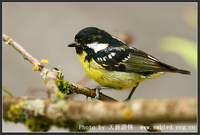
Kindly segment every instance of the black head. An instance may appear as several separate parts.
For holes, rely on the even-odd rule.
[[[85,28],[78,32],[78,34],[76,34],[75,39],[75,41],[81,44],[88,44],[96,42],[101,43],[108,43],[112,38],[112,36],[105,31],[97,28],[95,27],[88,27],[86,28]]]
[[[95,53],[108,47],[117,47],[125,44],[124,42],[117,39],[111,36],[110,34],[103,30],[95,27],[86,27],[77,33],[75,37],[75,41],[67,46],[70,47],[76,47],[76,52],[79,54],[81,54],[83,50],[87,52],[88,54],[93,55]]]
[[[75,41],[76,43],[81,45],[85,45],[97,42],[98,43],[109,43],[109,42],[112,38],[112,36],[108,33],[105,31],[95,27],[87,27],[83,29],[77,33],[75,37]],[[73,44],[75,43],[73,43],[69,45],[69,47],[76,47],[72,45]]]

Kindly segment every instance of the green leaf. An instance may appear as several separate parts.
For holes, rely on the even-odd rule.
[[[197,69],[197,47],[196,43],[182,38],[176,37],[165,37],[160,40],[160,46],[159,46],[162,51],[167,52],[172,52],[177,54],[182,57],[185,61],[187,63],[192,67],[195,69]]]
[[[8,91],[8,90],[3,87],[4,92],[5,92],[12,97],[14,96]]]

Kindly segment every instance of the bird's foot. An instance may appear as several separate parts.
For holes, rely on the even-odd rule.
[[[96,94],[95,98],[98,99],[99,98],[100,90],[103,89],[115,89],[113,87],[109,87],[99,86],[95,86],[97,87],[93,87],[90,89],[95,89],[96,90]]]

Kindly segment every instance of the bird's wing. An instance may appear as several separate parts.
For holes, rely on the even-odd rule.
[[[97,53],[94,58],[97,63],[108,70],[113,71],[133,72],[151,74],[151,73],[160,72],[174,72],[178,69],[176,68],[171,66],[163,63],[161,62],[156,58],[144,52],[132,47],[124,46],[120,46],[122,47],[113,47],[102,50]]]

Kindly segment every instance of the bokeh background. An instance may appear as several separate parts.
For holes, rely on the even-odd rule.
[[[65,75],[65,79],[72,82],[76,82],[85,75],[85,73],[79,61],[74,48],[68,48],[67,45],[73,41],[76,33],[82,29],[89,26],[94,26],[103,29],[112,34],[119,32],[129,32],[133,40],[131,45],[156,57],[160,60],[170,65],[191,71],[191,75],[173,74],[173,73],[164,75],[157,79],[141,82],[139,86],[132,97],[132,99],[159,99],[192,98],[196,98],[197,94],[197,72],[195,68],[188,64],[183,57],[173,52],[163,52],[162,45],[163,38],[170,37],[178,37],[193,42],[196,46],[197,42],[197,31],[196,27],[191,25],[187,20],[192,20],[189,14],[193,11],[191,16],[196,17],[197,4],[192,2],[184,3],[170,3],[162,2],[158,3],[154,2],[150,3],[145,2],[135,3],[137,2],[127,3],[69,3],[19,3],[5,2],[3,5],[3,33],[11,37],[25,48],[32,55],[39,60],[44,59],[48,59],[49,63],[44,65],[49,68],[61,66],[61,70]],[[8,90],[16,97],[30,97],[47,98],[45,86],[42,81],[42,77],[39,72],[34,72],[33,67],[29,62],[24,60],[22,56],[14,49],[10,46],[2,42],[3,50],[3,86]],[[102,90],[103,93],[118,100],[124,100],[128,95],[130,90],[123,91],[109,90]],[[24,125],[20,124],[8,123],[3,122],[3,131],[29,131]],[[72,97],[76,100],[86,101],[85,96],[79,94]],[[98,84],[92,80],[85,85],[89,87],[95,86]],[[59,129],[53,126],[50,131],[69,131],[66,129]],[[135,131],[146,131],[140,130],[138,125],[135,125]],[[2,95],[7,95],[4,91]],[[191,53],[189,50],[185,53]],[[180,44],[179,48],[183,48]],[[194,123],[190,125],[196,125]],[[175,50],[180,50],[176,48]]]

